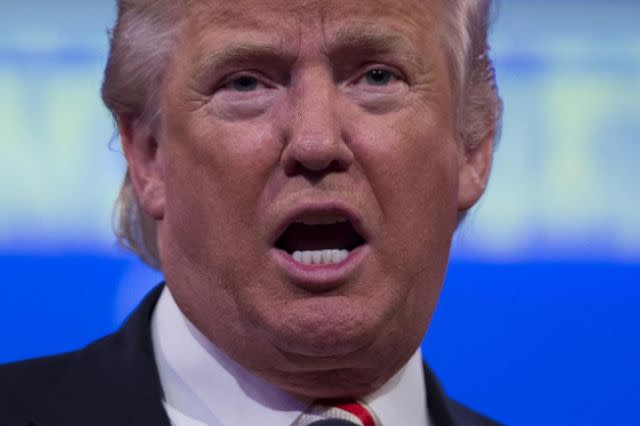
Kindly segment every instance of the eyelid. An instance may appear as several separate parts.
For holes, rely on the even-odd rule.
[[[229,89],[229,85],[235,80],[239,78],[246,77],[250,77],[256,79],[258,83],[266,87],[273,87],[273,85],[268,83],[263,75],[255,71],[246,70],[242,71],[238,71],[227,74],[227,75],[219,80],[220,82],[215,85],[214,93],[223,89]]]
[[[354,80],[354,82],[360,82],[364,78],[365,78],[367,73],[373,70],[379,69],[389,71],[397,81],[401,81],[408,82],[403,72],[397,68],[392,66],[387,65],[378,63],[370,63],[365,65],[363,71],[359,73],[357,77]]]

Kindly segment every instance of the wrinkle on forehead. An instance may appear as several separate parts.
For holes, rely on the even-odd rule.
[[[194,24],[200,30],[222,26],[230,28],[241,27],[259,28],[262,24],[276,16],[280,18],[289,17],[299,22],[305,17],[317,14],[315,10],[304,10],[300,0],[291,0],[285,1],[277,0],[187,0],[190,24]]]
[[[435,27],[439,1],[433,0],[184,0],[188,8],[189,24],[195,31],[210,30],[218,26],[259,28],[272,18],[284,19],[288,25],[295,23],[301,28],[307,28],[312,25],[323,24],[328,21],[343,20],[356,16],[361,19],[373,18],[387,20],[396,20],[415,27],[420,26]]]

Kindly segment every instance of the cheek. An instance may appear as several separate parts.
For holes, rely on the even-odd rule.
[[[437,123],[431,123],[409,114],[401,115],[387,121],[375,121],[365,122],[353,148],[379,202],[387,217],[404,216],[408,219],[424,218],[423,225],[429,225],[428,217],[430,213],[441,214],[455,218],[457,188],[458,184],[458,163],[456,145],[448,128]]]
[[[456,201],[458,181],[456,145],[447,127],[434,122],[427,122],[419,115],[405,114],[387,122],[378,120],[367,123],[354,146],[362,168],[381,209],[384,223],[381,239],[386,243],[380,248],[393,258],[402,257],[399,267],[405,269],[407,273],[416,273],[416,268],[433,267],[447,260],[451,236],[455,228],[457,213]]]
[[[184,125],[171,128],[162,142],[166,144],[166,182],[167,202],[166,223],[180,232],[175,237],[184,240],[183,248],[209,246],[226,247],[231,243],[241,251],[256,231],[252,228],[259,198],[279,158],[280,149],[269,125],[263,122],[245,123],[220,123],[203,114],[199,117],[181,120]],[[200,250],[204,255],[211,250]]]

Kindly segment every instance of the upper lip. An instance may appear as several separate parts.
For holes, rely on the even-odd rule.
[[[279,238],[282,236],[289,226],[296,222],[305,215],[320,215],[324,214],[331,215],[338,215],[343,217],[350,222],[356,232],[366,241],[368,240],[368,232],[364,224],[362,216],[354,209],[344,203],[335,201],[336,202],[308,203],[304,203],[293,208],[287,211],[283,218],[276,227],[271,239],[271,245],[275,245]]]

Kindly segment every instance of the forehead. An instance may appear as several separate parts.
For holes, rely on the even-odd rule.
[[[337,36],[346,26],[371,31],[371,25],[380,30],[387,30],[402,34],[412,41],[419,43],[429,33],[434,34],[439,12],[439,1],[433,0],[232,0],[188,0],[187,34],[190,39],[214,38],[230,33],[268,32],[288,40],[294,37],[303,41],[305,32],[319,29],[328,41]]]

